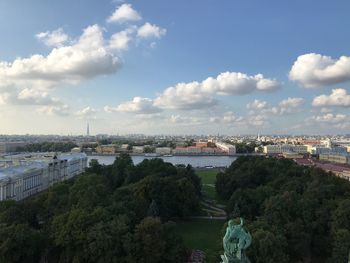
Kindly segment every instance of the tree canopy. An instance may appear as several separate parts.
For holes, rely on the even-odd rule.
[[[78,176],[72,180],[60,183],[37,195],[21,202],[7,201],[0,202],[0,262],[93,262],[182,262],[186,252],[180,236],[175,232],[173,224],[169,220],[190,215],[198,211],[201,183],[191,167],[176,167],[159,159],[146,160],[135,166],[129,155],[123,154],[111,165],[100,165],[96,160],[92,161],[90,166],[84,174]]]
[[[219,196],[227,202],[227,214],[237,214],[246,219],[254,241],[248,251],[249,256],[253,262],[310,262],[347,262],[350,248],[350,183],[332,174],[319,169],[299,166],[291,160],[260,157],[240,157],[224,172],[217,174],[216,188]]]

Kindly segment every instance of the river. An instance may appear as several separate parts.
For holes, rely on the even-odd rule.
[[[170,156],[168,157],[162,156],[157,158],[162,158],[165,162],[169,162],[174,165],[181,164],[185,164],[185,165],[189,164],[194,167],[205,167],[209,166],[218,167],[227,167],[238,158],[231,156]],[[88,156],[88,164],[91,159],[97,159],[101,165],[102,164],[108,165],[113,163],[115,159],[115,156],[101,156],[96,155],[92,156]],[[151,159],[156,157],[135,156],[131,156],[132,159],[135,165],[141,162],[145,159]]]

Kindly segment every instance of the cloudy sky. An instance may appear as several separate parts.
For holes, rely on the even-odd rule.
[[[287,134],[305,134],[350,133],[350,2],[346,0],[333,1],[227,0],[182,0],[174,1],[154,0],[142,1],[100,0],[56,0],[52,1],[36,0],[1,0],[0,5],[0,134],[85,134],[88,121],[93,134],[103,133],[116,134],[136,133],[153,134]]]

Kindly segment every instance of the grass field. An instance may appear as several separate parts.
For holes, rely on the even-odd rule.
[[[206,259],[208,263],[215,262],[220,262],[220,255],[223,252],[222,243],[224,220],[215,220],[197,219],[195,220],[183,221],[177,223],[177,229],[180,234],[183,238],[185,244],[187,248],[192,249],[198,249],[204,251],[206,254]]]
[[[214,200],[216,199],[216,191],[215,186],[207,185],[202,185],[202,190],[205,194],[206,193],[207,196]]]
[[[214,200],[217,199],[216,196],[215,184],[216,180],[216,176],[219,171],[218,169],[212,169],[208,170],[197,170],[196,173],[201,179],[202,181],[202,190],[207,196],[208,197]]]
[[[202,180],[202,183],[205,184],[215,184],[216,178],[216,176],[219,171],[218,169],[211,169],[209,170],[197,170],[196,173]]]

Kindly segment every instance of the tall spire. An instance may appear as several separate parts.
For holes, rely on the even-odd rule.
[[[89,123],[87,123],[87,134],[85,135],[90,136]]]

